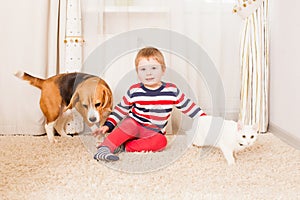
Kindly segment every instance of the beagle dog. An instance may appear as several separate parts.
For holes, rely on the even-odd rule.
[[[18,71],[15,75],[21,79],[27,81],[32,85],[40,89],[41,89],[40,106],[41,109],[46,118],[45,129],[50,142],[57,142],[54,138],[54,125],[57,120],[65,111],[74,107],[81,115],[88,126],[94,131],[97,127],[97,123],[102,123],[111,111],[113,102],[111,90],[106,82],[102,79],[96,76],[88,74],[75,72],[71,73],[58,74],[47,79],[38,78],[24,72]],[[59,134],[63,136],[67,136],[65,132]]]

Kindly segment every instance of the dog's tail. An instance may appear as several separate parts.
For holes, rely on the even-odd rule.
[[[17,71],[15,74],[15,76],[23,80],[28,81],[29,81],[30,84],[36,87],[41,89],[44,81],[44,79],[38,78],[26,73],[26,72],[21,71]]]

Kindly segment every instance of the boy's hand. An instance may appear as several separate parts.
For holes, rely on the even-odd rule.
[[[109,129],[109,127],[107,126],[101,126],[101,127],[96,129],[92,132],[93,136],[97,136],[101,134],[105,134]]]

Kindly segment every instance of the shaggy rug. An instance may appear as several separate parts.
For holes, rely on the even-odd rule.
[[[165,151],[157,153],[120,153],[120,161],[112,163],[98,162],[93,159],[93,150],[88,136],[77,136],[70,138],[64,138],[58,137],[58,143],[50,145],[46,136],[0,136],[0,160],[1,179],[0,186],[0,199],[23,199],[55,200],[74,199],[78,200],[87,199],[91,200],[98,199],[183,199],[300,199],[300,151],[291,147],[270,133],[259,135],[257,142],[251,147],[236,154],[236,165],[228,166],[220,150],[211,148],[199,148],[192,146],[185,147],[177,144],[185,140],[184,136],[178,136],[176,140],[170,140],[169,146]]]

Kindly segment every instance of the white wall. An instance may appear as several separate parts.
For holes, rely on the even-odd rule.
[[[270,1],[270,129],[281,132],[285,134],[290,134],[292,138],[298,140],[297,144],[300,144],[300,109],[299,105],[300,101],[300,94],[299,90],[300,82],[300,56],[299,52],[300,42],[300,16],[299,11],[300,5],[299,1],[288,0],[284,1],[280,0],[274,0]]]
[[[239,60],[239,51],[240,33],[242,21],[238,15],[232,13],[234,2],[220,3],[213,3],[208,1],[190,0],[168,0],[160,1],[160,5],[153,1],[146,0],[131,1],[133,6],[127,8],[123,6],[114,5],[115,1],[107,0],[102,4],[96,0],[88,0],[83,6],[83,19],[85,44],[84,51],[85,60],[90,55],[95,48],[109,38],[127,31],[143,28],[156,28],[169,29],[178,33],[185,35],[199,45],[208,55],[214,64],[221,78],[223,83],[226,102],[226,117],[233,119],[237,119],[239,108],[240,73]],[[207,112],[210,113],[212,109],[212,99],[206,86],[200,76],[194,77],[195,73],[188,71],[193,68],[184,61],[173,55],[165,54],[168,68],[174,70],[180,74],[186,79],[198,98],[200,106]],[[121,57],[110,66],[110,70],[116,68],[119,74],[126,74],[126,72],[133,69],[133,59],[135,55],[128,54]],[[105,78],[114,90],[116,85],[121,79],[116,79],[115,74],[111,71],[106,71]],[[134,2],[140,2],[138,6]],[[142,2],[147,3],[147,6],[141,3]]]

